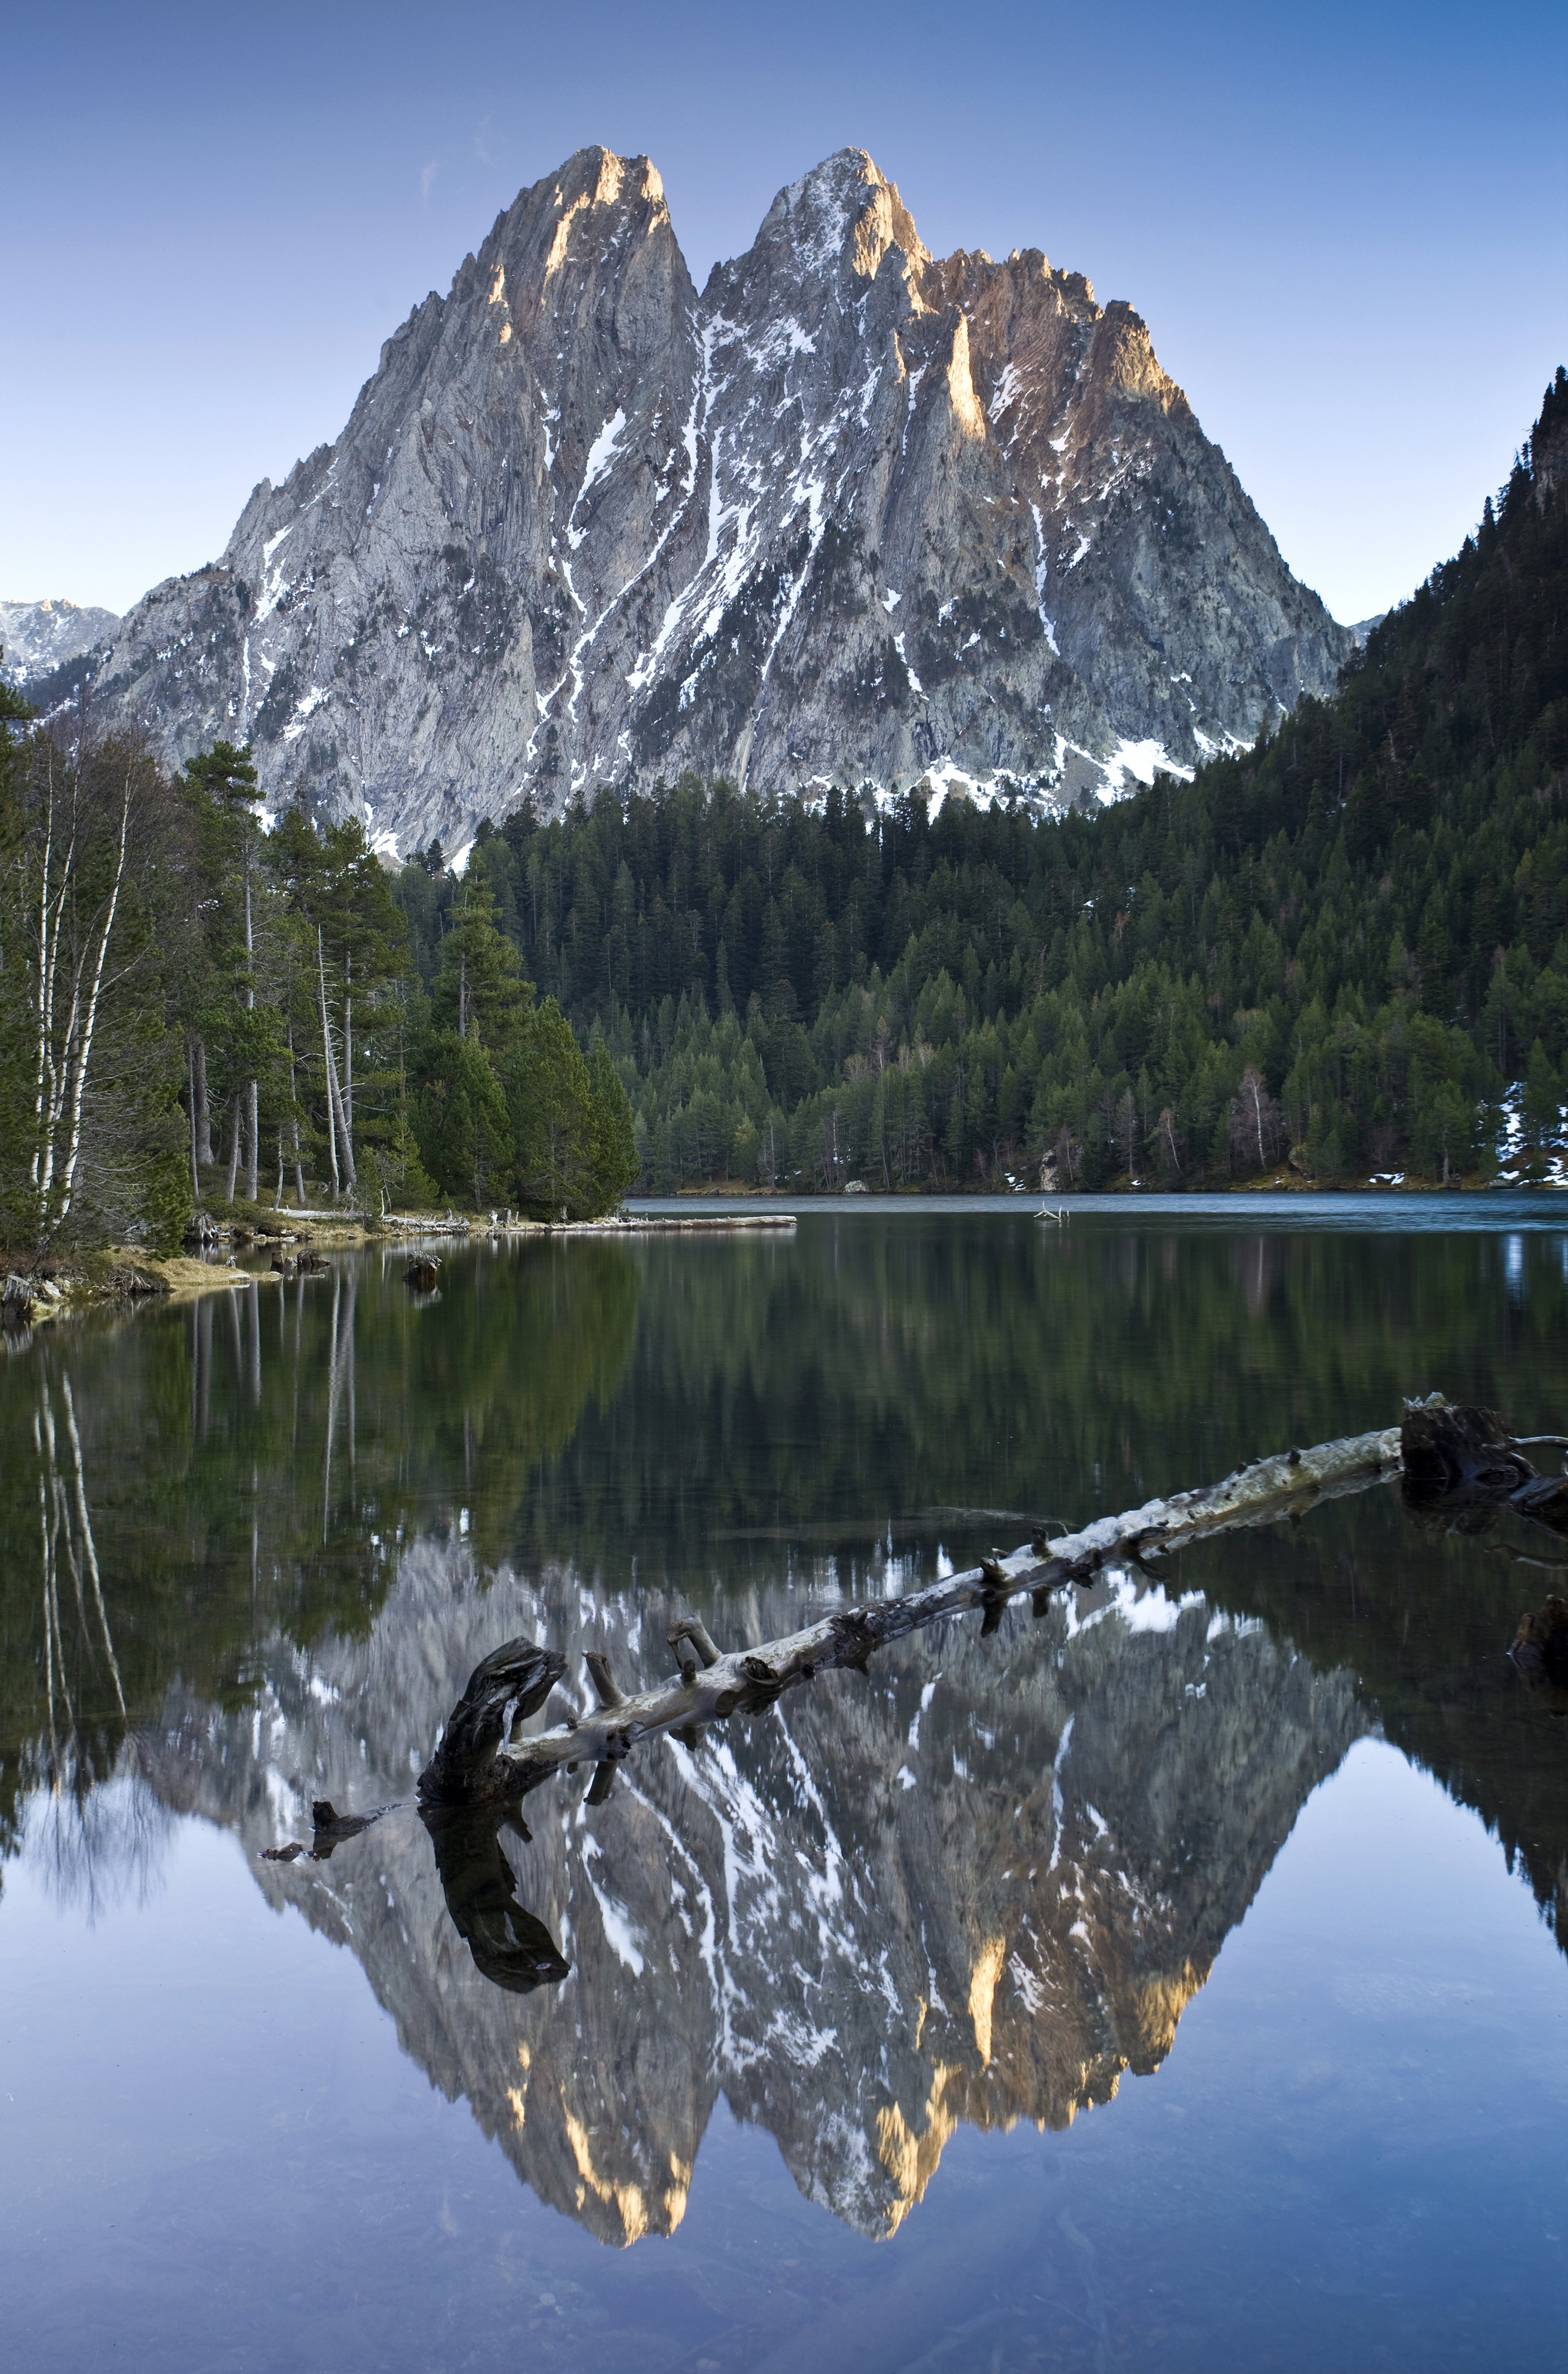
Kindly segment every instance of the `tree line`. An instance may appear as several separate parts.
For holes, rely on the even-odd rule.
[[[1506,488],[1461,551],[1375,631],[1331,700],[1307,700],[1267,725],[1256,746],[1093,814],[1037,823],[1022,806],[830,793],[815,805],[687,781],[649,796],[605,794],[548,820],[526,807],[479,838],[460,889],[435,844],[398,883],[421,970],[433,970],[451,907],[483,876],[505,934],[579,1031],[601,1031],[634,1105],[643,1183],[655,1192],[722,1180],[798,1188],[994,1185],[1219,1184],[1293,1169],[1328,1184],[1378,1173],[1441,1181],[1495,1169],[1500,1144],[1526,1176],[1551,1161],[1568,1085],[1568,382],[1560,370]]]
[[[249,754],[221,743],[173,776],[118,741],[64,749],[0,688],[0,1227],[13,1241],[137,1232],[167,1240],[205,1203],[318,1198],[367,1209],[441,1200],[568,1217],[610,1208],[634,1182],[654,1193],[726,1181],[766,1187],[1201,1186],[1292,1173],[1322,1181],[1545,1175],[1559,1165],[1568,1080],[1568,377],[1560,370],[1507,485],[1460,552],[1375,629],[1332,697],[1269,723],[1256,746],[1096,812],[1042,820],[1020,805],[834,790],[812,803],[693,781],[483,826],[460,877],[436,843],[396,874],[382,867],[357,820],[319,826],[295,807],[263,829]]]
[[[585,1216],[616,1205],[637,1171],[631,1109],[600,1036],[579,1047],[553,997],[539,998],[495,924],[482,877],[450,899],[442,947],[427,984],[413,963],[407,915],[357,820],[319,827],[295,807],[265,828],[250,754],[222,742],[170,775],[137,744],[114,738],[66,746],[31,720],[17,692],[0,690],[0,1240],[32,1249],[122,1239],[178,1243],[200,1209],[266,1203],[382,1213],[392,1204],[503,1205],[541,1217]]]

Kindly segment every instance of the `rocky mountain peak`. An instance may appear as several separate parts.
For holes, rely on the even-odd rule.
[[[739,267],[719,267],[720,271],[741,269],[764,253],[782,256],[797,278],[820,282],[847,274],[862,280],[874,280],[888,249],[897,247],[907,261],[919,267],[931,261],[895,184],[886,180],[866,150],[846,147],[777,194],[753,247]]]
[[[1263,713],[1330,685],[1351,641],[1290,572],[1235,476],[1158,363],[1142,320],[1033,250],[931,257],[894,185],[862,148],[843,148],[778,194],[750,248],[696,292],[652,163],[591,146],[520,194],[441,296],[429,295],[386,344],[341,437],[252,495],[218,564],[155,589],[122,625],[92,689],[99,721],[143,727],[175,759],[221,735],[253,740],[268,800],[364,816],[383,848],[462,844],[481,817],[695,770],[808,795],[826,782],[1063,802],[1105,795],[1251,737]]]

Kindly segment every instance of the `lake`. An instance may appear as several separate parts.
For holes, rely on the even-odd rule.
[[[1025,1203],[805,1203],[792,1233],[544,1240],[447,1251],[437,1296],[412,1295],[394,1251],[333,1257],[327,1275],[10,1337],[0,1361],[0,2122],[6,2176],[0,2297],[18,2366],[263,2369],[633,2363],[654,2371],[1491,2368],[1556,2360],[1568,2263],[1568,1694],[1525,1679],[1505,1656],[1520,1615],[1564,1586],[1562,1545],[1514,1517],[1470,1534],[1419,1523],[1387,1483],[1271,1527],[925,1632],[708,1733],[641,1744],[604,1787],[592,1768],[555,1778],[456,1855],[419,1820],[413,1787],[474,1663],[518,1633],[566,1653],[554,1721],[599,1649],[626,1690],[671,1674],[670,1622],[695,1614],[726,1647],[1227,1472],[1250,1457],[1397,1422],[1407,1393],[1495,1405],[1518,1433],[1568,1432],[1568,1205],[1503,1197],[1096,1199],[1044,1226]],[[384,1817],[318,1857],[263,1858],[311,1835],[311,1800]],[[489,1950],[497,1920],[541,1949],[528,1987]]]

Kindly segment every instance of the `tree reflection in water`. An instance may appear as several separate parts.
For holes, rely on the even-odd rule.
[[[91,1853],[150,1869],[133,1824],[194,1811],[233,1828],[253,1858],[303,1829],[318,1795],[347,1809],[409,1796],[474,1662],[511,1630],[560,1647],[575,1690],[594,1651],[627,1683],[663,1672],[669,1621],[696,1612],[720,1640],[766,1637],[849,1593],[930,1578],[942,1557],[990,1547],[997,1508],[1084,1519],[1279,1446],[1389,1420],[1403,1392],[1438,1382],[1535,1428],[1558,1422],[1564,1294],[1555,1262],[1478,1324],[1490,1240],[1346,1240],[942,1230],[915,1221],[802,1232],[799,1247],[547,1247],[447,1264],[440,1302],[420,1310],[373,1257],[329,1278],[256,1287],[127,1326],[46,1337],[0,1369],[6,1440],[32,1442],[2,1486],[6,1842],[18,1845],[20,1805],[102,1806]],[[673,2227],[716,2102],[773,2132],[802,2189],[865,2232],[888,2232],[921,2195],[956,2123],[1064,2122],[1153,2067],[1316,1783],[1377,1724],[1488,1816],[1555,1915],[1568,1851],[1559,1722],[1506,1667],[1520,1572],[1482,1540],[1421,1534],[1377,1492],[1277,1536],[1211,1545],[1153,1586],[1133,1571],[981,1629],[956,1623],[720,1736],[647,1748],[595,1802],[586,1770],[530,1798],[526,1828],[462,1822],[427,1831],[408,1804],[318,1864],[255,1864],[262,1887],[353,1951],[414,2058],[497,2139],[528,2184],[612,2243]]]

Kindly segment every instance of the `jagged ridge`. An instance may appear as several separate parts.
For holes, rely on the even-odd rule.
[[[450,848],[529,794],[552,808],[571,793],[698,770],[797,793],[828,780],[899,788],[924,776],[1059,802],[1106,793],[1250,737],[1266,709],[1329,687],[1352,641],[1291,573],[1228,464],[1156,360],[1142,320],[1033,251],[931,258],[893,186],[862,150],[845,149],[778,196],[749,251],[694,289],[652,164],[590,147],[518,197],[442,298],[431,294],[387,344],[341,438],[253,493],[219,562],[154,590],[124,621],[93,689],[100,721],[143,725],[175,759],[221,735],[254,739],[268,799],[365,815],[383,846],[405,851],[439,831]]]

